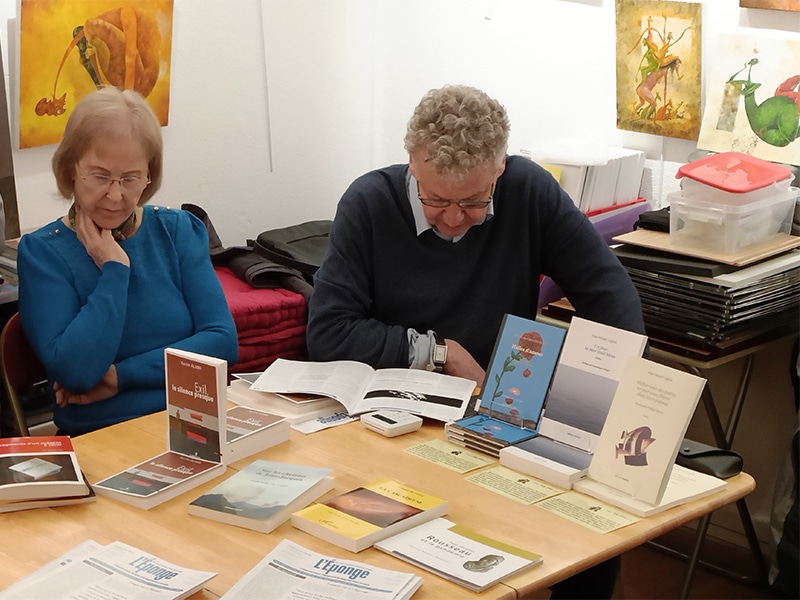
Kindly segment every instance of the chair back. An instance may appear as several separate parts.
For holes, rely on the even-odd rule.
[[[3,422],[12,425],[15,430],[10,435],[27,436],[29,432],[22,406],[21,397],[36,384],[47,379],[44,367],[30,345],[20,325],[18,313],[15,313],[4,327],[0,336],[0,364],[5,390],[5,399],[7,403],[4,409],[9,409],[11,419],[3,417]],[[8,437],[5,431],[4,436]]]

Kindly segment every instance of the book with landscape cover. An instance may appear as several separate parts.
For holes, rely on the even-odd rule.
[[[282,416],[242,406],[235,406],[228,409],[226,415],[226,443],[223,451],[225,463],[230,463],[247,457],[290,439],[290,421]]]
[[[340,402],[351,415],[383,409],[406,411],[425,417],[445,422],[462,417],[476,385],[474,381],[432,372],[403,368],[376,370],[364,363],[348,360],[325,362],[299,361],[277,359],[262,374],[250,388],[258,391],[282,394],[313,394],[327,396]]]
[[[575,316],[570,324],[547,397],[537,436],[500,450],[500,461],[503,465],[568,489],[576,481],[585,476],[623,372],[630,359],[642,357],[647,341],[646,336],[584,319]]]
[[[480,396],[478,414],[470,417],[465,417],[447,425],[446,435],[449,440],[497,457],[501,448],[535,436],[548,390],[566,332],[561,328],[514,315],[506,314],[500,328]]]
[[[671,469],[666,487],[661,500],[656,504],[637,499],[622,491],[589,478],[582,479],[573,486],[575,490],[607,503],[618,507],[638,516],[647,517],[664,511],[668,509],[709,495],[722,490],[726,487],[726,481],[676,464]]]
[[[438,518],[375,543],[376,548],[476,592],[480,592],[511,576],[542,563],[542,555],[521,549],[458,525],[444,518]]]
[[[252,385],[261,373],[255,374],[239,374],[229,385],[227,391],[227,399],[238,405],[283,416],[292,424],[330,414],[343,406],[337,401],[331,397],[310,394],[302,395],[275,394],[270,392],[264,392],[251,389]]]
[[[706,381],[701,377],[642,358],[630,360],[624,370],[588,470],[588,477],[600,483],[623,492],[628,497],[654,505],[661,503],[680,446]]]
[[[82,474],[71,440],[68,436],[39,436],[37,437],[22,437],[0,438],[0,505],[4,506],[14,502],[85,496],[91,491]]]
[[[289,519],[293,512],[308,505],[333,488],[334,479],[330,475],[331,469],[280,463],[263,460],[256,460],[192,501],[187,509],[190,514],[266,533],[271,531]]]
[[[165,348],[165,361],[167,412],[167,451],[101,481],[95,485],[96,492],[147,510],[224,473],[223,451],[226,435],[226,396],[227,364],[225,360],[172,348]]]
[[[292,514],[291,521],[294,527],[352,552],[357,552],[370,547],[376,542],[425,522],[447,514],[449,503],[445,500],[391,479],[383,479],[351,490],[320,503],[315,503]]]

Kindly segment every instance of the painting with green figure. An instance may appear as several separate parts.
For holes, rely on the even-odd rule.
[[[729,33],[720,36],[713,70],[708,79],[708,90],[698,144],[700,149],[716,152],[738,151],[770,161],[789,164],[800,164],[800,66],[796,59],[800,54],[800,35],[772,31],[767,34]]]

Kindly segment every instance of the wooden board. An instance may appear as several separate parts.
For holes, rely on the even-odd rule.
[[[782,233],[763,242],[753,245],[734,253],[722,253],[698,248],[676,245],[671,242],[669,233],[643,229],[639,229],[613,237],[613,241],[619,243],[625,243],[673,253],[705,259],[736,266],[745,266],[800,246],[800,237]]]

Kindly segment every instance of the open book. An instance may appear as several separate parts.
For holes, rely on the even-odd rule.
[[[646,336],[575,317],[570,324],[548,394],[537,437],[503,449],[500,453],[501,464],[545,480],[561,487],[570,488],[574,482],[585,476],[623,372],[630,359],[641,357],[647,342]]]
[[[284,394],[314,394],[330,397],[341,403],[351,415],[355,415],[381,409],[390,409],[404,411],[445,422],[462,417],[476,385],[475,381],[426,371],[399,368],[376,370],[366,364],[354,361],[311,362],[277,359],[252,385],[251,390]]]

